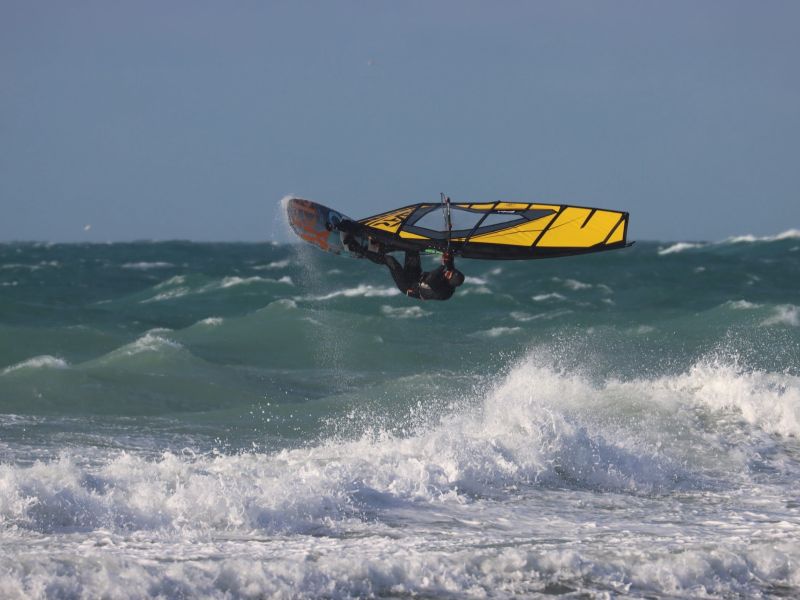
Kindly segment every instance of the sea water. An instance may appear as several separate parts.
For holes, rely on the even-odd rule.
[[[639,243],[630,249],[580,257],[522,262],[460,261],[467,281],[450,302],[410,301],[394,288],[386,270],[367,261],[341,258],[301,246],[274,244],[129,243],[68,245],[17,243],[0,245],[0,598],[536,597],[799,597],[800,588],[800,232],[791,231],[769,238],[741,237],[715,243]]]

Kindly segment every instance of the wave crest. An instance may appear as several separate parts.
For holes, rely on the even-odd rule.
[[[43,355],[30,358],[16,364],[7,367],[0,371],[0,375],[4,375],[16,371],[26,369],[38,369],[42,368],[61,369],[65,369],[69,367],[69,363],[61,358],[49,355]]]

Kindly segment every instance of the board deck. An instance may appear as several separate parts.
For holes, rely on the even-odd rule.
[[[337,228],[338,224],[345,219],[353,222],[356,229],[352,234],[358,244],[365,247],[368,243],[368,239],[365,228],[356,221],[340,213],[329,208],[311,201],[292,197],[287,203],[286,208],[290,225],[296,234],[304,240],[325,251],[340,255],[358,257],[343,244],[343,235]]]

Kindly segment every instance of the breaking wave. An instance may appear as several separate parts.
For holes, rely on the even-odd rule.
[[[776,542],[769,551],[740,546],[733,532],[709,549],[687,538],[689,558],[651,549],[648,556],[619,561],[642,550],[621,545],[606,559],[580,546],[570,549],[520,543],[515,548],[492,549],[492,529],[512,519],[518,529],[535,528],[545,507],[532,506],[530,514],[496,501],[525,495],[534,489],[614,491],[636,503],[667,492],[710,494],[738,487],[766,442],[760,438],[743,447],[736,433],[739,421],[764,432],[793,436],[800,434],[800,380],[789,376],[740,370],[731,365],[702,362],[683,374],[651,380],[599,381],[544,366],[538,351],[511,368],[477,403],[460,404],[434,421],[422,421],[405,437],[372,427],[350,438],[338,436],[312,447],[268,453],[206,454],[164,452],[157,460],[121,453],[93,467],[66,453],[56,460],[25,466],[0,465],[0,526],[6,531],[32,531],[45,536],[84,530],[93,541],[67,570],[51,571],[51,558],[5,553],[4,591],[30,590],[32,578],[39,585],[129,596],[113,574],[117,568],[148,583],[149,590],[180,590],[187,595],[317,595],[342,596],[385,593],[432,594],[469,588],[480,596],[499,586],[510,594],[545,590],[553,580],[578,591],[588,580],[634,589],[676,593],[743,593],[752,589],[754,574],[792,586],[800,582],[789,566],[800,554],[789,542]],[[478,546],[445,554],[424,549],[423,537],[391,538],[392,522],[407,512],[460,522]],[[172,539],[193,539],[200,564],[151,562],[148,552],[167,552]],[[367,527],[373,532],[370,557],[349,539]],[[697,409],[723,417],[715,427],[698,420]],[[253,538],[264,538],[256,547],[243,540]],[[628,545],[645,534],[635,530]],[[588,528],[585,537],[600,534]]]
[[[2,466],[0,472],[0,518],[4,523],[51,533],[69,527],[128,529],[250,530],[306,532],[336,527],[339,519],[362,518],[362,509],[377,508],[391,498],[401,501],[459,505],[515,485],[571,486],[645,494],[677,488],[704,488],[709,470],[735,480],[739,476],[745,451],[729,451],[723,436],[730,434],[727,424],[708,431],[696,423],[698,407],[734,424],[740,420],[769,434],[800,436],[800,377],[742,370],[735,366],[702,361],[681,375],[654,379],[608,380],[595,383],[583,376],[565,374],[543,365],[538,351],[515,366],[473,408],[460,404],[435,422],[419,422],[414,433],[405,438],[371,426],[351,440],[337,437],[312,448],[236,455],[179,455],[167,452],[158,461],[122,454],[96,469],[84,467],[67,455],[58,460],[27,467]],[[130,346],[139,352],[171,343],[149,334]]]

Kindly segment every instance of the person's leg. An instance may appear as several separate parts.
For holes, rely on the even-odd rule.
[[[395,283],[400,291],[405,294],[409,288],[409,282],[406,276],[406,273],[404,269],[400,264],[393,256],[386,254],[384,257],[384,264],[386,264]]]
[[[404,268],[405,274],[409,281],[413,282],[417,282],[420,280],[422,273],[420,257],[419,252],[415,251],[406,251],[404,263]]]

